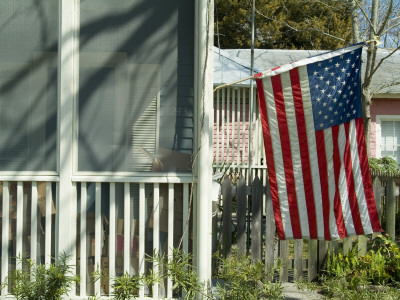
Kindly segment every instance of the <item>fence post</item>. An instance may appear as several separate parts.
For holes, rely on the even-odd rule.
[[[237,188],[237,239],[238,255],[245,255],[246,253],[246,211],[247,207],[246,182],[243,176],[241,176],[238,183]]]
[[[294,269],[294,278],[295,280],[299,280],[302,276],[303,272],[303,240],[301,239],[296,239],[295,242],[295,246]]]
[[[318,241],[316,240],[311,240],[311,238],[308,242],[309,257],[308,262],[308,281],[313,281],[317,276],[317,263]]]
[[[265,244],[265,267],[268,273],[271,271],[274,265],[274,260],[275,238],[275,230],[274,215],[273,211],[271,194],[270,191],[269,182],[267,179],[266,188],[266,199],[265,203],[266,209],[266,228],[265,237],[266,235]],[[267,280],[272,280],[273,278],[271,275]]]
[[[223,251],[224,257],[228,256],[231,252],[232,238],[232,226],[231,222],[232,218],[232,184],[230,179],[227,175],[223,181],[222,187],[223,203]]]
[[[396,189],[397,187],[395,182],[393,178],[390,178],[387,183],[386,192],[387,190],[386,201],[386,207],[385,211],[386,221],[386,231],[390,236],[393,240],[395,237],[395,227],[396,205]]]
[[[319,272],[325,268],[326,264],[328,251],[329,243],[328,241],[320,240],[318,242],[318,272]]]
[[[251,234],[251,243],[252,257],[254,261],[262,259],[262,204],[262,188],[261,183],[257,175],[253,181],[252,186],[252,211]]]
[[[382,184],[380,178],[377,176],[376,176],[373,182],[374,198],[375,196],[376,205],[379,218],[380,221],[382,221],[382,207],[381,198],[383,193],[382,189]]]
[[[346,254],[352,249],[352,237],[348,237],[343,239],[343,253]]]
[[[288,251],[289,245],[288,240],[280,240],[279,243],[279,255],[281,259],[282,263],[281,269],[280,272],[280,281],[284,282],[288,281]]]

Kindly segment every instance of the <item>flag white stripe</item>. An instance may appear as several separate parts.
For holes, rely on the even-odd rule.
[[[348,236],[356,234],[355,227],[353,221],[352,214],[350,206],[349,199],[348,187],[346,177],[344,162],[344,154],[345,150],[346,138],[344,124],[339,124],[339,131],[338,140],[340,156],[341,163],[339,179],[339,191],[342,208],[343,217]]]
[[[271,135],[271,140],[273,151],[273,157],[275,166],[277,186],[279,198],[279,202],[281,214],[285,237],[286,239],[293,238],[293,233],[291,223],[288,200],[287,194],[285,173],[284,170],[283,159],[281,149],[281,142],[279,134],[273,134],[273,132],[279,132],[277,117],[272,85],[271,78],[267,78],[263,80],[264,86],[264,93],[265,95],[268,119]]]
[[[330,207],[329,216],[330,221],[329,222],[330,233],[332,238],[340,238],[337,227],[336,218],[334,212],[334,199],[336,186],[334,173],[333,150],[333,146],[332,133],[331,129],[324,129],[324,139],[326,156],[328,175],[328,187]]]
[[[355,188],[360,215],[361,221],[363,226],[364,234],[368,234],[373,232],[369,216],[369,212],[367,206],[364,190],[362,178],[360,163],[358,152],[358,148],[356,134],[356,126],[354,118],[350,123],[349,130],[350,147],[352,160],[352,167],[354,180],[355,184]]]
[[[290,74],[287,72],[281,74],[286,115],[288,126],[289,136],[291,151],[292,162],[295,184],[296,193],[299,216],[301,231],[303,237],[310,237],[309,226],[305,193],[304,189],[304,185],[302,169],[302,165],[300,153],[299,140],[297,126],[296,116],[291,85]]]
[[[324,238],[324,226],[323,213],[322,198],[320,176],[319,171],[317,149],[313,116],[312,107],[311,96],[309,86],[307,67],[299,67],[299,73],[301,89],[302,93],[304,114],[306,126],[307,137],[309,148],[309,158],[311,171],[313,190],[315,207],[316,213],[317,233],[319,238]]]

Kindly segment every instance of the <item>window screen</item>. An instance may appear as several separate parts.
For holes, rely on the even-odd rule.
[[[54,0],[41,1],[25,0],[15,1],[5,0],[0,2],[0,143],[0,171],[56,171],[57,94],[58,11],[58,1]]]
[[[142,171],[171,171],[186,172],[191,170],[191,155],[193,151],[193,114],[194,12],[194,2],[185,0],[171,1],[141,0],[85,0],[80,3],[79,97],[77,106],[79,123],[78,132],[78,171],[104,171],[119,172]]]
[[[395,158],[400,163],[400,121],[381,121],[381,157],[388,156]]]

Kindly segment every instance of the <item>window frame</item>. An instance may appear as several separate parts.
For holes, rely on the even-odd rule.
[[[381,129],[381,123],[387,121],[396,121],[400,122],[400,115],[376,115],[375,129],[376,143],[376,156],[377,158],[381,158],[381,150],[382,146],[381,135],[382,134]]]

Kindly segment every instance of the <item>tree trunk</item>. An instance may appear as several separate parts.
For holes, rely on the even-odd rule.
[[[365,139],[367,150],[367,154],[369,157],[370,153],[370,143],[369,145],[370,137],[371,117],[370,110],[371,102],[371,98],[370,89],[369,87],[366,89],[362,88],[362,107],[363,119],[365,135]]]

